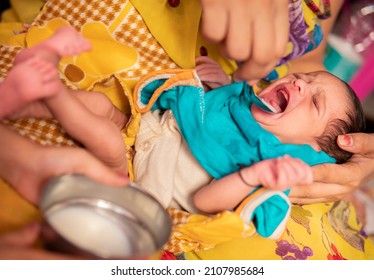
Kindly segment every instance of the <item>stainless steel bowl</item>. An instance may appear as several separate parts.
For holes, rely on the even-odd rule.
[[[75,254],[88,258],[111,259],[137,259],[152,258],[162,247],[167,241],[171,232],[171,221],[169,215],[159,202],[150,195],[137,188],[134,183],[122,188],[117,188],[103,185],[82,175],[72,174],[54,178],[47,182],[41,197],[40,207],[45,220],[45,224],[42,231],[43,239],[48,249]]]

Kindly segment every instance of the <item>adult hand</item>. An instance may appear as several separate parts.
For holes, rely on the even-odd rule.
[[[234,1],[220,0],[200,0],[202,8],[202,33],[208,40],[220,44],[224,55],[231,59],[241,62],[239,68],[235,74],[236,78],[244,80],[256,80],[262,78],[272,70],[280,59],[285,54],[289,33],[288,0],[238,0]]]
[[[37,223],[33,223],[19,230],[13,232],[2,234],[0,236],[0,259],[7,260],[29,260],[33,259],[42,260],[52,259],[56,260],[69,259],[77,259],[77,257],[67,255],[48,251],[42,249],[38,249],[33,246],[39,235],[40,231],[40,227]]]
[[[79,173],[87,176],[104,184],[118,187],[126,185],[129,181],[125,174],[117,174],[102,163],[96,158],[85,150],[81,148],[69,147],[55,147],[38,145],[4,126],[0,125],[0,163],[0,176],[8,182],[26,199],[32,203],[37,204],[42,186],[46,181],[52,177],[70,173]]]
[[[374,134],[357,133],[353,134],[338,136],[338,144],[343,149],[353,153],[353,156],[346,163],[338,165],[336,164],[324,164],[313,167],[315,183],[309,185],[292,187],[290,195],[291,201],[300,204],[306,204],[318,202],[327,202],[336,201],[344,198],[354,190],[374,177]]]
[[[72,173],[76,173],[83,174],[97,181],[107,185],[121,187],[126,185],[129,181],[128,177],[124,174],[123,175],[117,174],[84,149],[69,147],[41,147],[40,151],[35,151],[33,160],[37,160],[31,164],[25,164],[22,174],[14,185],[16,190],[26,199],[33,203],[37,203],[39,198],[40,190],[45,182],[52,177]]]

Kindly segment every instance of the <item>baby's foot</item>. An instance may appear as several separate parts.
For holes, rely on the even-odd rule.
[[[0,86],[2,101],[5,111],[3,111],[2,117],[6,116],[10,116],[18,110],[24,107],[30,103],[39,99],[50,97],[56,95],[64,90],[64,86],[59,79],[57,69],[51,64],[36,57],[33,57],[25,61],[14,66],[9,73]]]
[[[57,93],[61,90],[61,85],[55,82],[58,81],[58,71],[50,64],[35,57],[30,58],[30,59],[16,65],[11,69],[0,85],[0,95],[2,101],[0,107],[0,119],[6,116],[10,117],[22,108],[36,100],[39,99],[50,96]]]
[[[28,59],[32,56],[37,56],[57,65],[57,64],[62,57],[77,55],[83,52],[91,50],[91,43],[86,39],[77,31],[72,27],[62,27],[56,31],[53,35],[44,41],[34,46],[24,50],[19,53],[16,57],[14,63],[15,64],[19,63]]]
[[[73,56],[89,50],[91,49],[91,43],[86,39],[77,31],[72,27],[62,27],[55,32],[52,36],[37,46],[42,47],[47,47],[52,49],[56,51],[60,57]]]

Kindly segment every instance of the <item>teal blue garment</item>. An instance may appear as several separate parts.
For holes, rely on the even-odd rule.
[[[250,220],[252,220],[255,226],[258,233],[262,236],[266,238],[272,236],[275,232],[279,231],[278,228],[288,216],[287,215],[290,207],[286,200],[282,197],[278,195],[274,195],[269,198],[263,201],[254,211]],[[278,234],[276,239],[280,237]]]
[[[243,166],[249,166],[261,160],[279,157],[287,154],[293,157],[299,158],[310,165],[325,163],[335,163],[335,160],[324,152],[317,152],[309,145],[283,144],[271,133],[262,128],[253,117],[250,111],[252,105],[259,102],[252,89],[246,82],[230,84],[205,93],[202,88],[193,86],[176,86],[164,91],[153,105],[152,110],[159,109],[163,110],[172,109],[182,135],[186,140],[191,151],[203,168],[213,177],[217,179],[237,171]],[[288,210],[287,203],[284,203],[284,215],[279,214],[279,209],[273,209],[274,204],[281,205],[268,198],[262,205],[255,210],[252,217],[257,224],[258,234],[268,238],[277,228],[280,220],[284,219]],[[157,80],[148,84],[141,93],[141,102],[147,104],[155,89],[162,85],[165,80]],[[265,213],[273,213],[278,212],[277,220],[269,221]]]

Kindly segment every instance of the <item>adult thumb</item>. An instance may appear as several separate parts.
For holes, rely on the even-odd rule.
[[[338,137],[338,141],[337,141],[340,148],[347,151],[352,153],[356,153],[365,154],[374,153],[374,134],[360,133],[354,133],[352,134],[339,135]]]

